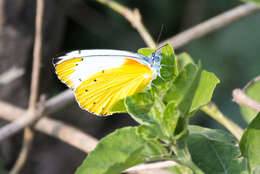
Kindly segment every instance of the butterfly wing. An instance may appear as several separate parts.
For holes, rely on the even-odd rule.
[[[150,67],[140,60],[137,54],[120,51],[118,52],[105,52],[102,54],[98,52],[99,55],[93,55],[94,53],[89,54],[82,57],[73,55],[72,58],[63,57],[56,65],[56,73],[61,80],[74,90],[77,101],[82,108],[97,115],[111,115],[110,108],[118,101],[132,95],[142,90],[150,83],[153,78],[153,73]]]

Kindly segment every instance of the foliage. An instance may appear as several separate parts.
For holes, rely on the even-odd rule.
[[[208,103],[211,99],[214,89],[219,82],[218,78],[213,74],[202,69],[201,63],[195,64],[191,57],[185,53],[176,56],[173,51],[169,43],[161,51],[162,57],[162,62],[161,75],[154,79],[149,87],[142,92],[129,97],[117,103],[112,110],[119,112],[128,112],[140,125],[136,127],[129,127],[120,129],[102,139],[94,151],[92,151],[83,163],[77,170],[76,174],[94,173],[107,174],[119,173],[132,166],[145,162],[149,162],[161,160],[173,160],[184,167],[172,168],[170,170],[180,171],[190,169],[194,173],[210,173],[214,168],[214,173],[240,173],[247,172],[246,163],[244,158],[240,156],[240,152],[237,141],[229,134],[223,131],[212,130],[196,126],[189,126],[189,120],[200,108]],[[147,56],[156,50],[144,48],[137,51],[141,54]]]
[[[259,149],[260,145],[260,113],[258,113],[258,114],[252,121],[244,133],[240,142],[240,148],[243,156],[246,158],[248,169],[252,174],[256,174],[260,173],[260,147]]]

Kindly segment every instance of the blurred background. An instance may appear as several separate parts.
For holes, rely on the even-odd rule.
[[[43,36],[43,51],[40,87],[41,92],[51,97],[67,89],[56,77],[52,63],[52,58],[59,53],[77,49],[120,49],[136,52],[138,48],[146,47],[141,37],[124,18],[109,8],[98,3],[93,0],[45,0],[45,4]],[[260,74],[260,13],[255,13],[190,43],[176,50],[176,53],[188,52],[196,61],[201,60],[204,69],[215,73],[221,81],[214,93],[213,100],[224,114],[244,128],[246,124],[241,115],[238,105],[232,102],[232,89],[244,87],[248,81]],[[12,68],[18,68],[24,72],[22,76],[8,84],[0,83],[0,99],[26,109],[28,103],[31,74],[32,57],[34,37],[35,13],[35,0],[0,0],[0,75]],[[239,0],[219,0],[215,1],[205,0],[168,0],[160,1],[118,0],[118,2],[131,8],[139,8],[144,24],[158,43],[180,32],[241,4]],[[68,174],[73,173],[85,158],[86,154],[54,138],[37,132],[29,159],[21,173],[26,174],[55,174],[59,173]],[[80,109],[77,104],[74,102],[55,114],[50,115],[50,117],[61,120],[82,130],[95,137],[100,138],[120,127],[137,124],[127,114],[117,114],[113,116],[103,118],[94,116]],[[22,139],[22,132],[11,138],[0,142],[0,168],[8,170],[12,167],[20,150]],[[220,125],[200,111],[192,119],[192,123],[206,127],[224,129]],[[4,120],[0,120],[0,127],[8,123]]]

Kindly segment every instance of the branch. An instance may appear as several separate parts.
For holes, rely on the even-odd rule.
[[[258,76],[256,77],[249,82],[247,84],[242,90],[240,89],[234,89],[232,93],[233,99],[233,101],[240,105],[243,105],[248,107],[257,112],[260,112],[260,104],[259,102],[252,99],[246,95],[246,91],[249,87],[255,83],[260,81],[260,76]]]
[[[233,101],[240,105],[243,105],[248,107],[257,112],[260,112],[260,103],[252,99],[245,94],[243,90],[239,89],[234,89],[232,93],[233,99]]]
[[[41,118],[34,126],[35,129],[41,132],[46,134],[57,138],[62,141],[67,143],[87,153],[93,150],[97,144],[98,143],[97,139],[96,139],[91,136],[86,134],[79,130],[60,121],[48,118]],[[25,115],[27,111],[20,108],[4,102],[0,100],[0,118],[10,121],[14,121],[19,119],[20,118],[28,119],[28,117],[23,115]],[[38,116],[32,116],[33,119]]]
[[[185,31],[181,32],[181,33],[162,42],[160,45],[161,46],[168,42],[176,49],[192,41],[205,35],[229,24],[241,18],[249,15],[259,10],[260,8],[260,7],[252,3],[248,3],[239,6],[233,9],[223,13],[206,21],[195,26]]]
[[[207,105],[203,106],[200,110],[201,110],[214,119],[221,124],[227,129],[235,136],[237,140],[240,140],[243,134],[243,129],[241,128],[236,124],[227,118],[218,108],[213,102],[212,102]]]
[[[37,100],[39,88],[40,66],[41,57],[42,53],[42,28],[43,22],[44,4],[44,0],[37,0],[36,5],[36,10],[35,31],[35,38],[34,42],[33,59],[32,75],[31,84],[29,103],[28,114],[28,118],[31,114],[31,116],[35,116]],[[22,148],[21,149],[19,156],[10,172],[10,174],[18,174],[23,167],[26,161],[33,142],[34,134],[33,130],[30,127],[26,126],[24,131]],[[41,108],[37,110],[39,116],[42,114],[43,108]],[[9,125],[13,126],[12,125],[16,126],[15,122],[14,122]],[[43,107],[42,102],[39,107]]]
[[[12,67],[2,74],[0,76],[0,85],[7,85],[12,82],[16,80],[18,78],[24,75],[25,71],[24,68],[20,68],[15,66],[12,66]]]
[[[32,75],[31,86],[29,102],[29,109],[35,109],[36,107],[38,93],[39,87],[40,66],[41,57],[42,53],[42,30],[44,6],[44,0],[37,0],[36,12],[35,31],[34,49],[33,54],[33,62]]]
[[[136,9],[132,10],[118,3],[111,0],[95,0],[98,2],[102,4],[106,5],[121,15],[128,20],[131,24],[139,33],[145,42],[148,47],[155,49],[156,47],[156,45],[152,37],[149,33],[147,29],[145,27],[142,22],[141,15],[138,9]]]
[[[258,76],[256,77],[246,84],[247,85],[243,88],[243,92],[247,92],[246,91],[249,87],[255,83],[260,81],[260,76]]]

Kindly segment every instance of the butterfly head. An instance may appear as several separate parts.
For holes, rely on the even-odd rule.
[[[154,74],[157,75],[155,76],[160,75],[161,63],[162,56],[160,52],[158,51],[153,52],[150,56],[151,64],[152,70],[153,68]]]

